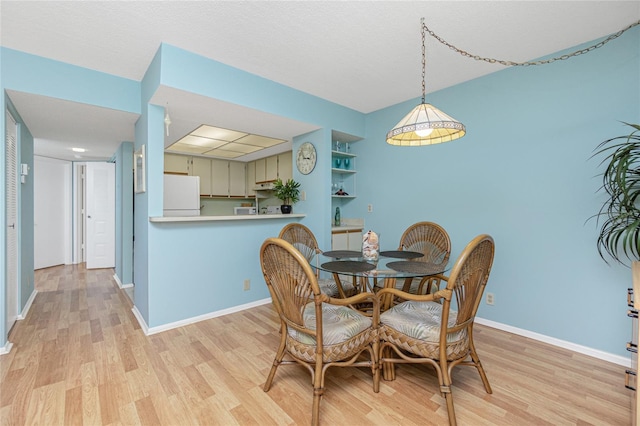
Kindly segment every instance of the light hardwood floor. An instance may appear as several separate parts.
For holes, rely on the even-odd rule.
[[[112,270],[86,270],[81,266],[62,266],[36,271],[36,298],[26,319],[16,323],[9,339],[15,345],[9,354],[0,356],[0,425],[235,425],[309,425],[312,396],[310,376],[302,367],[280,366],[271,390],[266,394],[262,389],[278,343],[278,323],[271,304],[145,337],[131,311],[131,301],[114,283]],[[623,387],[625,368],[518,336],[476,325],[476,344],[494,393],[486,394],[475,368],[459,367],[454,370],[453,394],[459,425],[630,425],[630,392]],[[380,394],[374,394],[368,369],[344,368],[329,370],[320,418],[324,425],[447,425],[447,412],[431,367],[403,365],[397,368],[397,380],[381,383]]]

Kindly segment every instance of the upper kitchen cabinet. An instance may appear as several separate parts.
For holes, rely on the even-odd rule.
[[[229,195],[232,197],[239,197],[250,196],[246,191],[246,174],[245,170],[247,166],[245,163],[234,161],[229,161]]]
[[[230,195],[229,188],[230,184],[229,169],[229,161],[215,159],[211,159],[211,186],[210,195],[214,197],[226,197]],[[242,182],[242,183],[244,187],[244,182]]]
[[[223,198],[234,197],[246,198],[255,195],[247,193],[247,175],[245,169],[245,163],[241,162],[206,158],[202,157],[171,154],[165,154],[165,173],[192,175],[200,177],[200,195],[203,197],[219,197]],[[253,187],[253,181],[250,186]]]
[[[293,178],[293,170],[292,151],[289,151],[278,155],[278,177],[284,181],[286,181]]]
[[[291,150],[287,152],[272,156],[260,159],[248,164],[250,168],[253,162],[255,168],[254,183],[259,184],[267,182],[272,182],[280,178],[283,180],[291,179],[293,175],[292,154]]]
[[[211,185],[212,179],[211,172],[212,174],[211,160],[206,158],[196,157],[192,157],[192,171],[191,175],[200,177],[200,196],[210,196],[212,189]]]
[[[256,183],[275,181],[278,177],[278,157],[276,156],[269,157],[263,158],[255,161],[255,177]]]
[[[172,154],[164,154],[164,169],[165,173],[170,174],[176,174],[187,175],[189,174],[190,164],[191,157],[182,155]]]
[[[249,196],[255,196],[256,194],[254,189],[256,181],[256,169],[255,160],[246,164],[246,178],[245,193]]]

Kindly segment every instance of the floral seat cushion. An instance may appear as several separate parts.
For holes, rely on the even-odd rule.
[[[355,310],[345,306],[338,306],[322,303],[323,327],[323,341],[324,345],[336,345],[347,341],[370,328],[372,324],[371,318],[365,316]],[[315,331],[316,325],[315,305],[313,302],[306,305],[303,314],[304,327]],[[288,332],[289,336],[301,343],[309,345],[316,345],[315,337],[298,331],[290,327]]]
[[[333,278],[319,278],[318,282],[321,292],[331,297],[340,297],[337,285]],[[342,288],[346,295],[348,296],[352,294],[354,290],[354,285],[350,282],[345,280],[341,280]]]
[[[381,325],[391,328],[411,338],[434,344],[438,344],[440,335],[440,325],[442,314],[442,304],[432,301],[423,302],[411,301],[406,301],[395,306],[380,315],[380,321]],[[447,338],[447,342],[451,343],[465,340],[467,336],[466,330],[463,329],[455,333],[451,333]],[[449,314],[448,326],[451,327],[455,325],[457,315],[456,311],[451,310]]]

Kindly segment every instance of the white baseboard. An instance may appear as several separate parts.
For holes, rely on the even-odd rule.
[[[0,348],[0,355],[2,355],[9,354],[11,350],[13,345],[11,342],[7,341],[4,347]]]
[[[630,358],[609,353],[548,336],[478,317],[474,321],[479,324],[546,343],[572,351],[626,367],[629,367],[631,362]],[[210,319],[238,312],[265,304],[271,303],[271,298],[267,298],[261,300],[229,308],[159,326],[150,328],[135,305],[132,309],[133,313],[137,319],[145,335],[150,335]]]
[[[114,273],[113,278],[116,282],[119,288],[121,289],[133,287],[134,285],[133,283],[123,284],[121,282],[116,273],[115,275]]]
[[[134,315],[137,319],[145,335],[150,335],[191,324],[210,319],[238,312],[266,304],[271,303],[271,298],[264,299],[248,303],[194,317],[155,327],[149,328],[141,314],[135,306],[132,309]]]
[[[631,359],[629,358],[609,353],[569,342],[544,335],[493,321],[476,317],[475,322],[479,324],[536,340],[579,353],[627,367],[631,366]]]
[[[137,308],[138,307],[134,305],[132,309],[132,311],[142,329],[142,330],[145,335],[149,335],[148,330],[150,329],[149,328],[144,319],[142,315]]]
[[[17,319],[20,320],[24,320],[26,317],[31,306],[37,294],[37,290],[34,289],[21,313],[18,315]]]

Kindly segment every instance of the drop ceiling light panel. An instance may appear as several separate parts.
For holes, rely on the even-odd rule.
[[[191,131],[191,135],[197,136],[229,142],[231,142],[241,138],[247,135],[247,133],[216,127],[206,125],[202,125],[192,132]]]
[[[286,140],[278,139],[205,125],[202,125],[195,130],[168,147],[166,151],[201,155],[209,157],[231,158],[235,158],[262,150],[273,146],[287,142]]]

